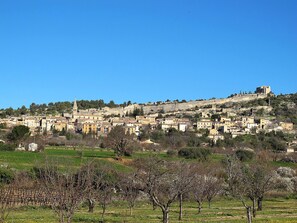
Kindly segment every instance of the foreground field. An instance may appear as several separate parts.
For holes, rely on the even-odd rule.
[[[111,163],[117,170],[124,171],[129,171],[132,167],[128,165],[133,159],[148,156],[153,153],[147,152],[135,152],[132,157],[126,157],[122,160],[115,160],[113,151],[106,149],[92,149],[88,148],[80,149],[53,147],[47,147],[44,152],[38,153],[0,151],[0,164],[16,170],[29,170],[35,166],[43,163],[48,159],[53,159],[59,162],[60,168],[78,168],[82,164],[92,160]],[[197,214],[197,204],[194,202],[184,202],[184,216],[182,222],[212,222],[217,223],[226,222],[237,223],[246,222],[246,217],[245,210],[240,202],[236,200],[229,200],[226,198],[219,198],[213,202],[211,208],[204,206],[201,214]],[[160,209],[153,210],[151,205],[143,201],[138,201],[131,216],[125,202],[121,201],[116,201],[108,206],[104,222],[129,222],[133,223],[146,222],[150,223],[161,222],[162,216]],[[263,206],[264,210],[258,213],[253,222],[267,222],[276,223],[297,222],[297,199],[274,198],[270,198],[264,201]],[[25,207],[18,207],[10,213],[7,223],[37,223],[41,222],[45,223],[58,222],[57,218],[51,209],[46,207],[38,207],[29,206]],[[75,213],[73,222],[100,222],[101,218],[101,208],[97,206],[94,213],[88,213],[87,205],[82,205],[79,210]],[[178,222],[178,207],[176,202],[172,207],[170,213],[170,223]],[[218,163],[222,160],[224,156],[220,154],[213,154],[208,163]],[[168,157],[165,152],[156,154],[160,157],[173,160],[181,158],[173,157]],[[277,162],[272,162],[272,166],[286,166],[287,163]],[[190,162],[198,162],[195,160],[186,160]]]
[[[207,222],[220,223],[224,222],[241,223],[246,221],[245,216],[245,211],[240,202],[233,200],[227,200],[221,198],[221,199],[214,201],[211,208],[204,207],[201,214],[197,214],[196,202],[185,202],[184,207],[184,217],[182,221],[178,221],[178,208],[176,205],[171,208],[170,217],[170,223],[181,222]],[[142,202],[138,202],[131,216],[124,202],[117,202],[110,205],[105,216],[105,222],[127,222],[136,223],[143,222],[152,223],[161,221],[161,213],[159,209],[153,210],[151,205]],[[264,201],[264,210],[257,213],[257,217],[253,219],[253,222],[262,223],[290,223],[297,222],[297,199],[279,199],[275,198]],[[10,213],[7,223],[50,223],[58,222],[51,210],[47,208],[37,207],[27,207],[23,208],[19,208]],[[100,207],[96,207],[95,213],[87,213],[87,207],[82,206],[74,216],[74,222],[99,222],[101,213]]]

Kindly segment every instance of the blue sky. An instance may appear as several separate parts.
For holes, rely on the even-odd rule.
[[[259,85],[270,85],[276,94],[297,92],[297,0],[291,0],[141,0],[90,0],[86,1],[80,0],[25,0],[1,0],[0,5],[0,108],[28,106],[33,102],[40,103],[86,99],[103,99],[107,101],[114,100],[117,104],[129,100],[136,102],[163,101],[167,99],[205,99],[213,97],[221,98],[240,91],[253,91]]]

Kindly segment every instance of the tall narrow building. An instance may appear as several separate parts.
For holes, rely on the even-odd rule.
[[[76,117],[78,112],[78,108],[76,100],[75,100],[73,106],[73,108],[72,115],[74,119]]]

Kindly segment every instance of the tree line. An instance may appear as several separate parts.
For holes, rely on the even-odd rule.
[[[65,101],[63,102],[54,102],[38,104],[36,103],[31,103],[29,107],[27,107],[24,105],[16,109],[14,109],[10,107],[5,109],[1,109],[0,116],[0,118],[4,118],[8,116],[17,116],[29,114],[31,115],[35,115],[60,114],[68,112],[72,112],[73,104],[73,102]],[[121,106],[126,106],[133,103],[130,102],[132,101],[125,102],[122,104],[117,104],[112,100],[108,102],[104,102],[104,100],[100,99],[98,100],[77,100],[77,102],[78,108],[83,110],[86,109],[94,108],[96,109],[100,109],[104,107],[108,107],[113,108]]]

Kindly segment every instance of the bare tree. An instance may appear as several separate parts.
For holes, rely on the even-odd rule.
[[[161,209],[163,216],[163,223],[169,223],[169,211],[171,204],[175,201],[177,197],[180,193],[180,187],[182,179],[178,176],[174,163],[159,159],[155,157],[150,157],[146,159],[141,159],[137,160],[135,164],[138,168],[137,178],[141,184],[141,190],[147,193],[149,197],[153,204],[157,206]]]
[[[206,182],[205,175],[195,174],[194,177],[195,177],[193,183],[192,192],[195,200],[198,204],[198,214],[200,214],[201,213],[202,205],[203,202],[206,197]]]
[[[75,211],[84,199],[90,190],[91,186],[91,181],[93,174],[91,164],[82,167],[74,172],[69,170],[63,173],[58,171],[57,166],[47,163],[44,168],[40,168],[40,179],[51,206],[54,211],[58,216],[60,223],[65,223],[63,222],[71,223]]]
[[[216,177],[209,174],[209,175],[205,177],[206,185],[205,183],[206,189],[205,187],[206,198],[208,202],[208,206],[210,209],[211,203],[211,202],[215,196],[216,197],[222,190],[222,183],[220,179]]]
[[[272,180],[273,174],[271,170],[267,167],[263,165],[255,164],[257,165],[249,166],[247,165],[242,167],[243,174],[242,175],[242,180],[246,187],[247,196],[249,197],[252,202],[253,217],[256,217],[256,201],[258,205],[258,210],[261,211],[262,209],[262,203],[265,193],[273,188],[273,184]]]
[[[120,188],[120,192],[123,198],[123,199],[127,201],[130,212],[130,215],[132,215],[132,209],[134,208],[136,200],[138,197],[140,193],[140,189],[139,191],[140,186],[136,179],[136,174],[134,173],[127,173],[129,174],[124,174],[121,176],[120,177],[120,183],[119,181]]]
[[[178,179],[180,179],[177,182],[178,198],[179,202],[179,220],[182,220],[183,214],[183,198],[186,193],[190,192],[190,191],[193,186],[194,176],[195,176],[194,173],[195,170],[194,165],[180,161],[175,163],[173,168],[174,168],[177,174]]]
[[[196,165],[193,183],[193,187],[192,187],[191,191],[195,200],[198,204],[198,213],[201,213],[202,205],[203,201],[206,200],[208,201],[208,206],[210,209],[210,204],[214,197],[218,195],[222,189],[222,181],[218,175],[219,171],[218,173],[219,168],[216,167],[218,166],[203,164],[203,167],[199,165]]]
[[[116,188],[118,183],[117,174],[112,167],[113,166],[103,163],[97,163],[95,166],[94,176],[92,185],[93,193],[93,194],[95,198],[98,202],[102,209],[101,218],[100,222],[104,222],[104,217],[106,210],[108,204],[112,201],[112,197],[114,196]]]
[[[226,162],[226,170],[225,168],[226,174],[226,181],[227,185],[228,185],[226,189],[227,193],[241,201],[246,210],[247,219],[247,223],[252,223],[251,206],[247,204],[246,198],[247,192],[249,188],[244,184],[243,177],[242,166],[239,160],[234,156],[228,156]]]
[[[247,217],[248,223],[252,222],[252,218],[251,214],[253,214],[253,217],[256,217],[256,202],[258,202],[258,210],[262,210],[262,203],[265,193],[271,189],[273,185],[272,179],[273,173],[268,167],[263,164],[246,165],[240,162],[234,157],[228,157],[227,159],[226,172],[227,176],[228,192],[233,196],[240,199],[240,200],[246,209],[247,213]],[[253,205],[248,205],[245,198],[249,198]]]

